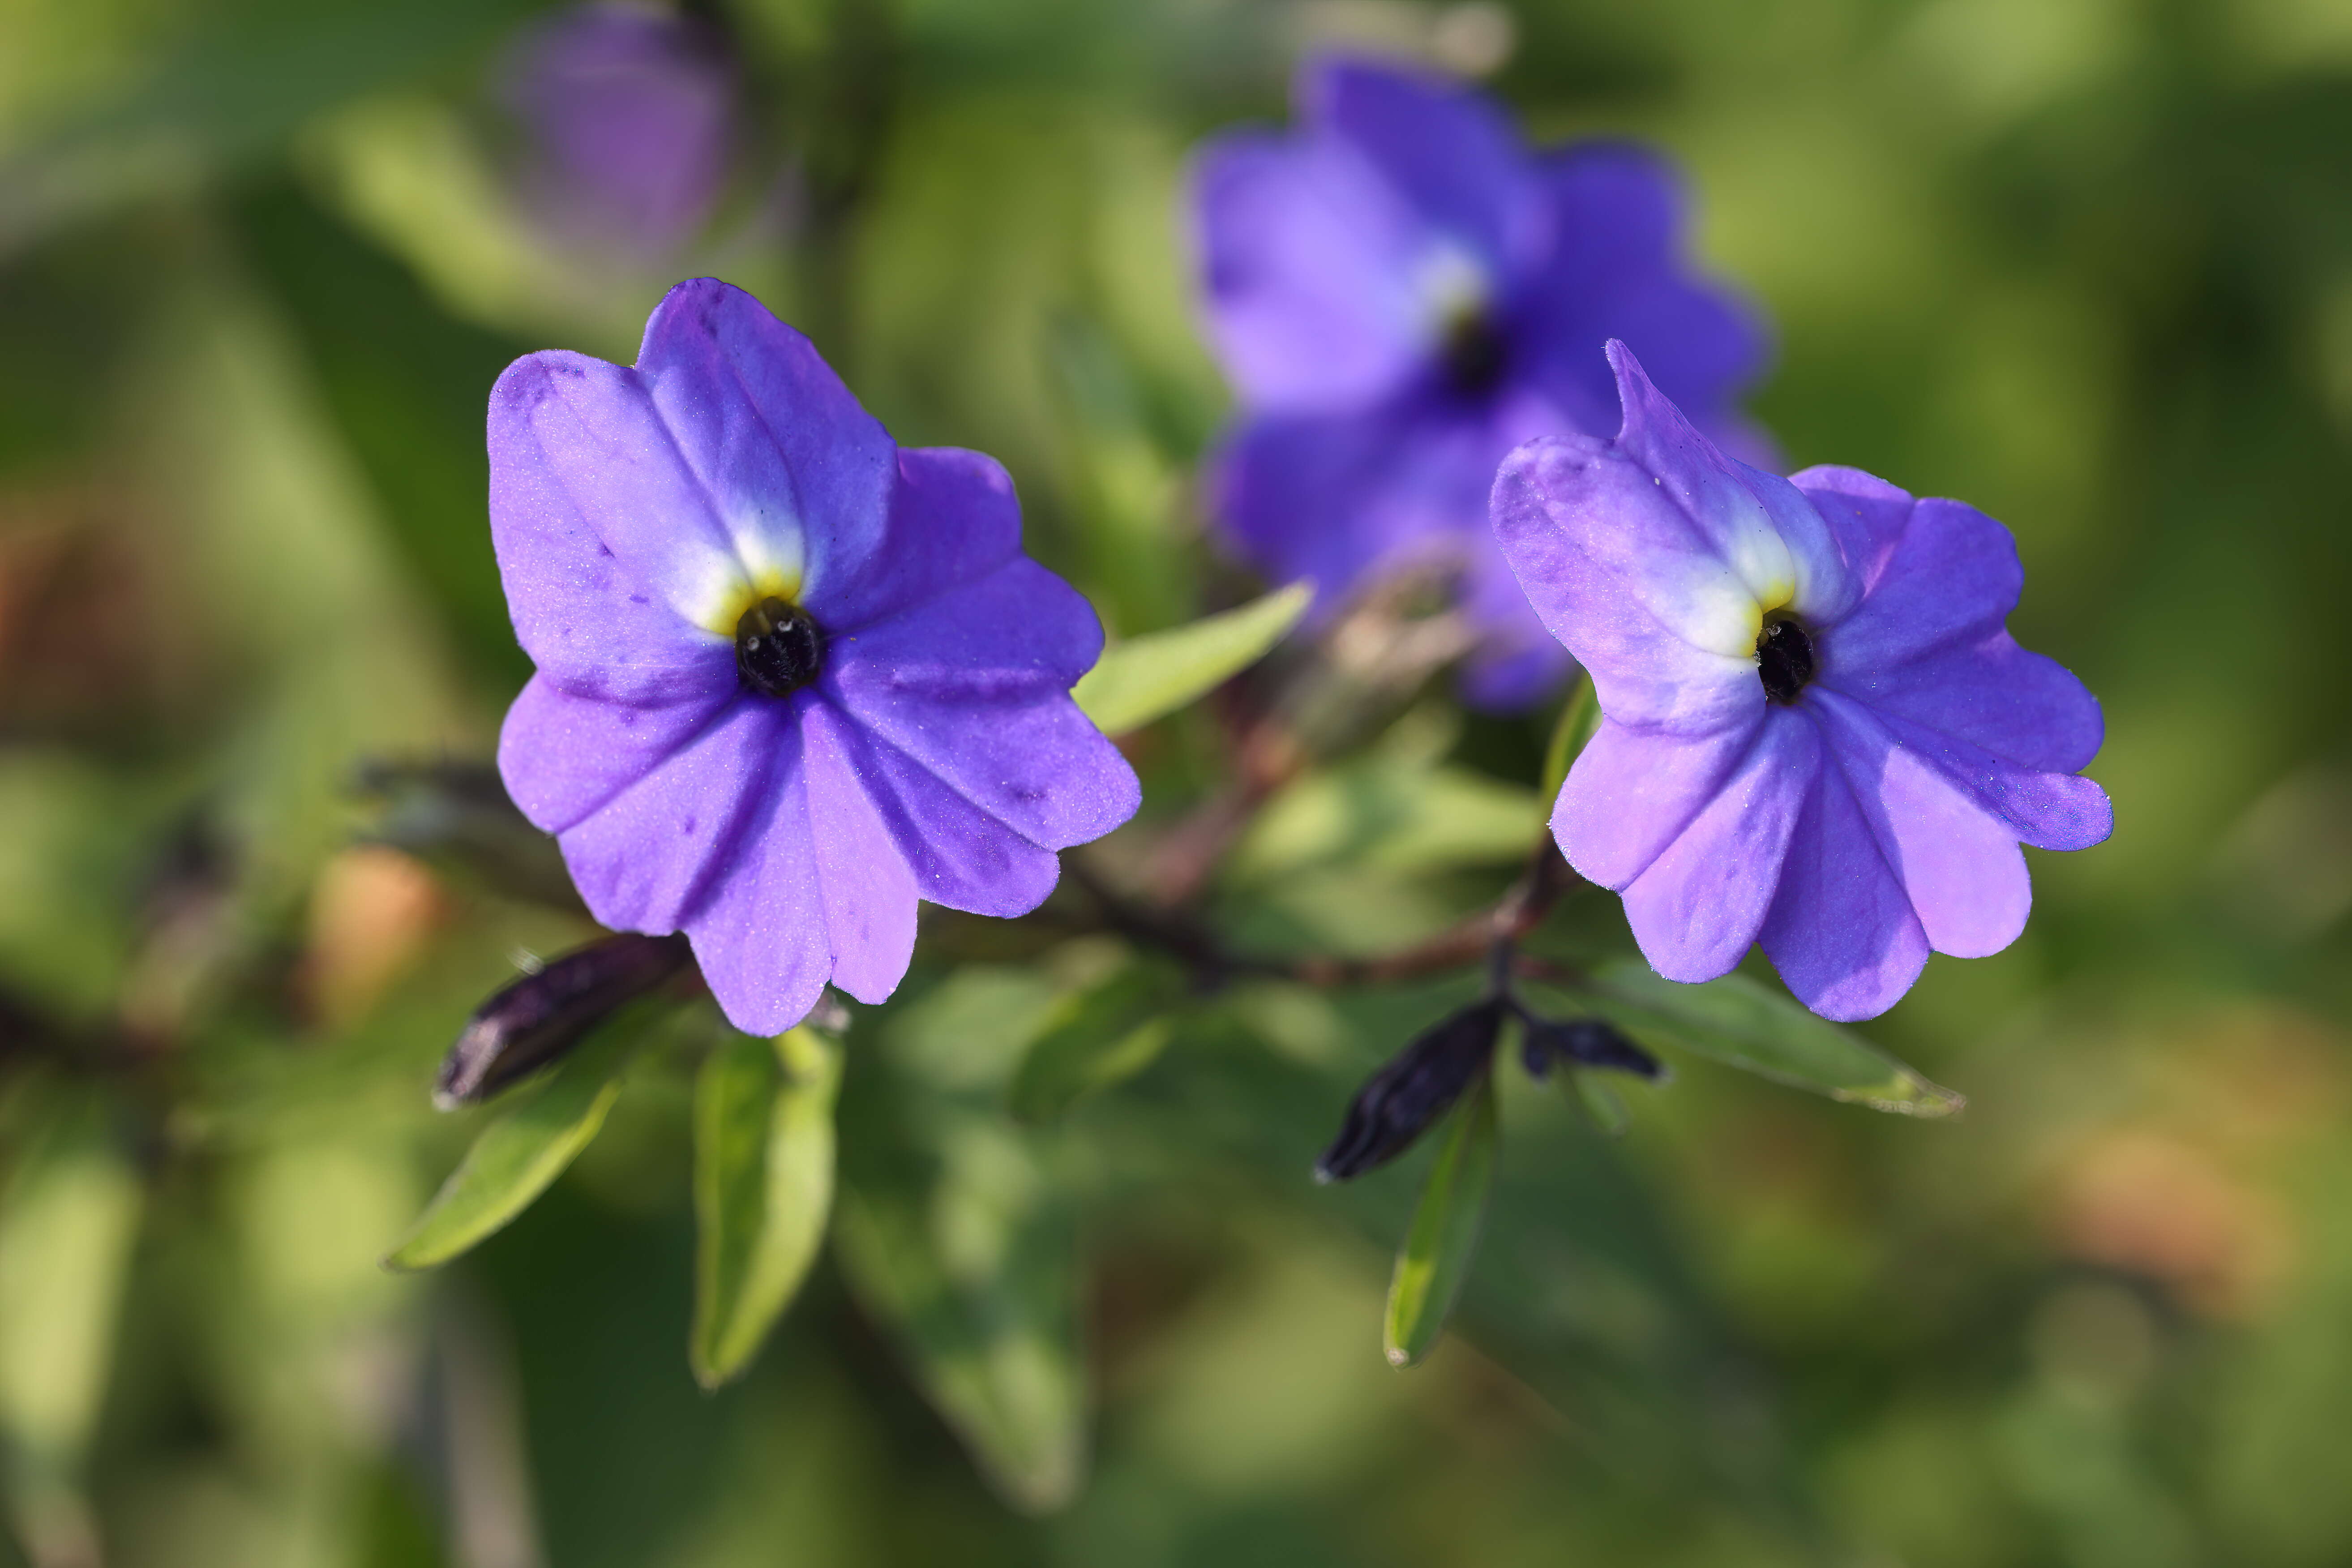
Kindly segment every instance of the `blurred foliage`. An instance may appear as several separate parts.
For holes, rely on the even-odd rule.
[[[723,0],[746,90],[741,167],[712,227],[656,272],[539,234],[509,188],[488,83],[526,4],[8,0],[0,14],[0,1453],[11,1554],[40,1568],[334,1563],[493,1568],[868,1563],[1911,1564],[2315,1565],[2352,1558],[2352,757],[2342,740],[2352,646],[2352,14],[2337,0],[1548,0],[1433,6],[1386,0]],[[553,344],[625,358],[662,286],[717,270],[804,327],[902,441],[981,447],[1013,470],[1033,548],[1138,639],[1259,593],[1202,534],[1192,473],[1223,405],[1188,308],[1179,183],[1189,144],[1238,117],[1276,118],[1297,52],[1337,40],[1484,71],[1539,135],[1637,134],[1685,162],[1705,255],[1776,320],[1780,362],[1754,403],[1793,465],[1833,459],[1979,503],[2014,528],[2030,574],[2018,634],[2081,672],[2106,705],[2114,842],[2033,863],[2042,908],[2000,958],[1937,962],[1872,1037],[1969,1103],[1933,1126],[1788,1091],[1685,1053],[1670,1086],[1627,1085],[1613,1142],[1566,1087],[1497,1069],[1498,1152],[1454,1330],[1408,1374],[1381,1358],[1383,1287],[1441,1137],[1361,1184],[1317,1189],[1307,1173],[1362,1075],[1471,993],[1475,976],[1326,989],[1263,975],[1148,1009],[1168,983],[1072,894],[1013,927],[929,916],[916,973],[843,1042],[836,1172],[761,1163],[761,1138],[833,1094],[824,1070],[721,1046],[695,1013],[637,1056],[600,1132],[529,1212],[437,1275],[380,1268],[497,1106],[436,1117],[432,1068],[472,1006],[527,961],[591,934],[524,874],[457,877],[437,852],[473,818],[365,810],[363,763],[482,757],[521,677],[482,521],[484,394],[509,358]],[[1429,697],[1271,795],[1206,897],[1261,952],[1370,953],[1428,936],[1494,900],[1538,821],[1551,719],[1468,718]],[[1218,717],[1196,707],[1129,739],[1150,805],[1102,859],[1140,876],[1153,834],[1229,780]],[[741,1318],[695,1320],[697,1201],[735,1229],[701,1268],[754,1319],[814,1246],[796,1205],[835,1184],[829,1245],[749,1373],[711,1394],[689,1373],[733,1365]],[[1571,959],[1622,947],[1612,900],[1585,896],[1547,926],[1543,950]],[[693,1172],[697,1118],[726,1127],[727,1164]]]

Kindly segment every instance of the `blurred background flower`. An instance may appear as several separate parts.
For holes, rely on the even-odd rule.
[[[1507,710],[1528,708],[1559,687],[1573,666],[1537,617],[1492,542],[1486,501],[1503,456],[1543,435],[1616,433],[1615,390],[1593,343],[1628,338],[1693,420],[1742,455],[1766,459],[1766,442],[1738,420],[1734,401],[1765,358],[1761,326],[1722,290],[1694,280],[1684,254],[1684,200],[1670,165],[1643,147],[1594,142],[1532,151],[1497,105],[1459,84],[1400,64],[1331,55],[1301,67],[1295,87],[1298,131],[1225,132],[1199,153],[1191,192],[1202,318],[1243,408],[1213,459],[1213,505],[1244,554],[1273,576],[1314,581],[1328,614],[1387,574],[1435,561],[1456,574],[1455,591],[1479,640],[1465,678],[1474,700]]]
[[[704,20],[620,0],[604,0],[551,16],[528,27],[504,61],[496,98],[515,120],[520,142],[510,154],[514,184],[524,202],[561,243],[593,258],[617,252],[641,268],[662,266],[685,248],[709,221],[722,194],[740,132],[735,68],[719,35]]]

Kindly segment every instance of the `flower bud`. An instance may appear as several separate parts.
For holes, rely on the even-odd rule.
[[[617,934],[564,954],[500,990],[477,1009],[446,1058],[436,1079],[434,1100],[444,1110],[483,1100],[567,1053],[620,1006],[666,982],[692,960],[685,937]]]
[[[1348,1180],[1383,1164],[1403,1152],[1454,1103],[1491,1063],[1492,1050],[1506,1012],[1500,998],[1487,998],[1445,1018],[1423,1032],[1367,1080],[1351,1103],[1338,1138],[1318,1161],[1316,1171],[1318,1181]]]
[[[1664,1077],[1664,1065],[1601,1018],[1547,1020],[1522,1012],[1522,1062],[1530,1079],[1545,1079],[1556,1060],[1575,1065],[1622,1070],[1655,1082]]]

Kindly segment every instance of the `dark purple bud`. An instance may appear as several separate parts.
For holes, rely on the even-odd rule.
[[[557,1060],[623,1005],[667,982],[692,960],[686,937],[618,934],[566,953],[496,993],[475,1012],[442,1065],[433,1095],[436,1107],[445,1110],[482,1100],[536,1069]]]
[[[1531,1079],[1545,1079],[1556,1060],[1575,1065],[1623,1070],[1654,1082],[1664,1076],[1664,1065],[1607,1023],[1596,1018],[1548,1021],[1522,1012],[1522,1062]]]
[[[1317,1178],[1324,1182],[1352,1179],[1397,1157],[1445,1112],[1491,1063],[1493,1047],[1505,1014],[1503,1001],[1491,997],[1451,1016],[1422,1034],[1370,1078],[1349,1105],[1340,1133],[1317,1163]]]

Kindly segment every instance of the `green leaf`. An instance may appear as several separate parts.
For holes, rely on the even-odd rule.
[[[845,1183],[835,1221],[835,1246],[845,1279],[867,1313],[888,1331],[926,1396],[963,1441],[988,1479],[1014,1505],[1037,1513],[1062,1507],[1076,1493],[1085,1468],[1087,1382],[1076,1334],[1077,1244],[1076,1221],[1022,1141],[999,1121],[951,1116],[934,1131],[938,1164],[928,1179],[905,1171]]]
[[[1227,867],[1232,877],[1263,882],[1285,879],[1315,866],[1358,865],[1410,876],[1465,866],[1524,861],[1534,837],[1544,830],[1544,812],[1531,792],[1465,768],[1420,766],[1374,755],[1296,779],[1268,805],[1236,848]]]
[[[144,1202],[140,1180],[105,1136],[100,1117],[95,1109],[69,1115],[37,1142],[0,1197],[0,1429],[20,1463],[61,1484],[78,1467],[96,1423],[112,1363],[118,1310]]]
[[[1499,1140],[1493,1075],[1486,1072],[1451,1114],[1444,1141],[1427,1178],[1391,1279],[1384,1322],[1385,1354],[1391,1364],[1402,1368],[1418,1363],[1435,1344],[1452,1310],[1475,1255],[1493,1186]]]
[[[1587,1117],[1597,1131],[1609,1138],[1621,1137],[1630,1126],[1631,1115],[1617,1090],[1598,1072],[1570,1070],[1568,1074],[1570,1086]]]
[[[833,1195],[835,1166],[834,1108],[841,1076],[841,1047],[803,1026],[775,1040],[737,1034],[708,1058],[698,1079],[694,1114],[697,1290],[689,1361],[701,1385],[716,1388],[745,1369],[803,1282],[824,1235]]]
[[[488,1122],[404,1238],[385,1260],[385,1267],[401,1272],[435,1268],[459,1256],[510,1222],[543,1193],[596,1136],[620,1091],[622,1073],[645,1035],[646,1010],[631,1007],[603,1026],[538,1084],[524,1089],[515,1101]]]
[[[1108,647],[1095,668],[1079,680],[1071,693],[1082,710],[1104,732],[1115,735],[1130,731],[1192,703],[1264,656],[1290,630],[1306,610],[1312,595],[1311,586],[1302,581],[1241,607],[1165,631],[1141,636]]]
[[[1664,980],[1638,960],[1626,959],[1602,965],[1591,983],[1589,996],[1607,1019],[1644,1045],[1663,1042],[1784,1083],[1887,1111],[1926,1118],[1948,1117],[1965,1108],[1964,1096],[1933,1083],[1849,1030],[1815,1016],[1784,996],[1737,973],[1692,986]]]
[[[129,73],[121,90],[97,98],[11,162],[9,198],[0,215],[0,250],[104,207],[179,190],[194,173],[258,156],[282,142],[320,112],[402,79],[412,79],[478,49],[530,8],[524,0],[417,0],[397,6],[250,4],[211,7],[207,25],[176,29],[184,42],[145,71]]]
[[[1034,1124],[1058,1119],[1080,1098],[1129,1078],[1148,1068],[1166,1045],[1173,1026],[1169,1011],[1176,997],[1172,976],[1158,965],[1132,963],[1095,984],[1066,994],[1045,1016],[1039,1032],[1023,1058],[1009,1092],[1009,1106],[1014,1117]]]
[[[1591,677],[1580,671],[1562,708],[1549,742],[1539,797],[1548,810],[1559,793],[1572,763],[1598,729],[1602,717]]]

